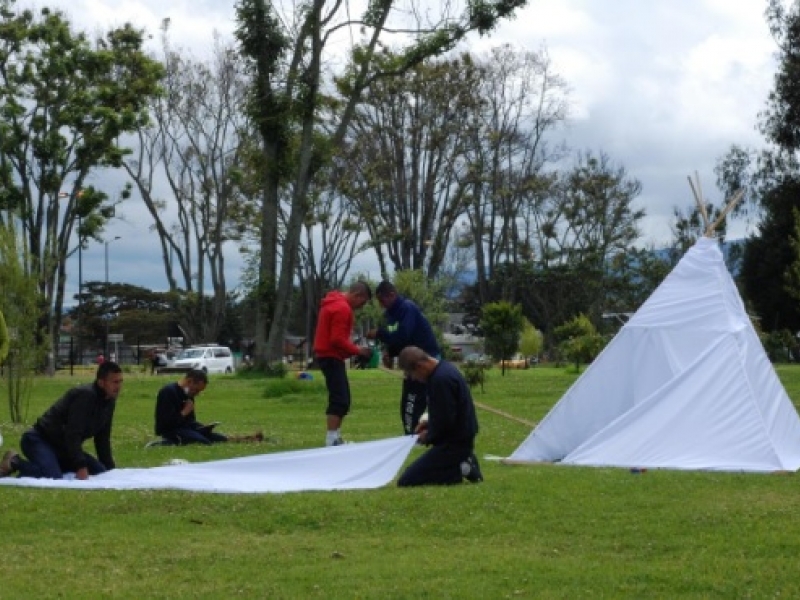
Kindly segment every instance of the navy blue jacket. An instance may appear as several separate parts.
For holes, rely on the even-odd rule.
[[[388,355],[397,356],[406,346],[417,346],[433,357],[439,357],[441,352],[431,325],[414,302],[398,294],[393,305],[386,309],[384,314],[387,324],[377,330],[376,338],[385,344]]]
[[[187,428],[196,429],[200,427],[193,409],[186,417],[181,412],[186,401],[190,399],[179,383],[175,382],[166,385],[158,392],[155,411],[155,434],[164,436],[169,435],[179,428]]]
[[[435,446],[449,444],[472,448],[479,428],[474,405],[469,388],[461,372],[451,363],[441,360],[427,381],[428,407],[429,416],[426,443]]]

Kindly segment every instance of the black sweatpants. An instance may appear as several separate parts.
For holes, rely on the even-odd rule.
[[[427,409],[428,402],[426,384],[423,382],[415,381],[408,377],[404,377],[402,387],[402,391],[400,407],[401,418],[404,431],[406,435],[414,433],[421,417]]]
[[[405,487],[437,484],[444,485],[460,484],[463,480],[463,476],[460,465],[474,452],[472,447],[464,445],[443,444],[438,446],[433,446],[412,463],[408,467],[398,480],[398,486]]]

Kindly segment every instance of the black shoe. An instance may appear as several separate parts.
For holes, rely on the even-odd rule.
[[[466,461],[461,464],[462,472],[467,481],[474,483],[482,482],[483,478],[477,458],[473,453],[468,457]]]

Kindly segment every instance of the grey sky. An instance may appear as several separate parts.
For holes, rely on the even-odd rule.
[[[671,237],[669,226],[673,206],[689,207],[693,202],[686,177],[698,172],[708,199],[718,204],[722,200],[714,186],[713,166],[733,143],[757,148],[763,142],[755,129],[758,112],[764,108],[775,68],[775,48],[763,16],[766,0],[531,0],[528,7],[489,38],[468,40],[469,49],[480,52],[503,42],[534,51],[545,46],[555,69],[571,85],[572,118],[560,137],[574,150],[604,151],[644,186],[638,203],[647,211],[642,243],[663,243]],[[228,37],[233,30],[234,1],[54,0],[45,4],[65,10],[79,27],[91,31],[130,21],[157,36],[161,20],[169,16],[173,42],[201,56],[211,43],[214,30]],[[122,236],[110,246],[111,279],[163,290],[166,284],[155,238],[143,213],[130,204],[124,211],[128,221],[113,225],[108,237]],[[84,254],[84,280],[104,278],[103,245],[93,245]],[[235,285],[242,261],[234,247],[227,258],[231,285]],[[375,262],[365,258],[357,262],[356,269],[377,275]],[[732,237],[746,233],[743,224],[730,227]],[[70,274],[77,277],[77,267],[70,266]]]

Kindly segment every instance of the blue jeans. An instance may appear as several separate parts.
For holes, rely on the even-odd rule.
[[[21,440],[21,449],[27,460],[19,459],[19,471],[20,477],[63,479],[63,472],[67,469],[61,461],[52,445],[42,438],[38,431],[32,428],[23,434]],[[88,473],[93,476],[107,471],[105,466],[94,457],[84,452]]]

